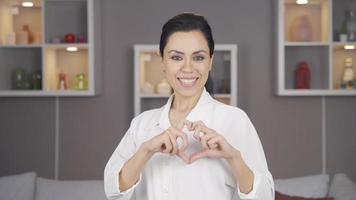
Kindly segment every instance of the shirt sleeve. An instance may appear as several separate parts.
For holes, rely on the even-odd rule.
[[[137,186],[141,181],[142,177],[142,173],[140,173],[139,179],[133,186],[128,189],[124,191],[119,191],[119,173],[126,161],[131,158],[136,151],[136,147],[134,139],[133,131],[134,127],[134,119],[131,123],[129,128],[111,156],[108,162],[105,167],[104,172],[104,187],[106,196],[110,200],[130,200],[133,195],[134,191]]]
[[[274,194],[275,194],[273,178],[271,173],[269,172],[263,148],[258,135],[253,125],[248,116],[244,112],[245,118],[245,128],[246,128],[245,132],[246,134],[244,140],[245,148],[243,148],[241,152],[243,159],[252,171],[254,175],[253,185],[253,189],[247,194],[241,192],[237,183],[237,192],[240,199],[259,200],[274,200]]]

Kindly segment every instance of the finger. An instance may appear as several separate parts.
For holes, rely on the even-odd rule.
[[[193,126],[195,130],[197,128],[199,127],[202,132],[209,133],[215,133],[215,132],[214,130],[209,128],[201,121],[197,121],[196,123],[195,121]]]
[[[183,152],[182,151],[178,151],[178,154],[177,154],[185,163],[189,164],[190,162],[190,158],[187,156],[189,155],[187,155]]]
[[[216,136],[214,138],[213,136],[210,140],[209,138],[207,142],[209,148],[212,149],[217,148],[221,141],[220,142],[220,137]]]
[[[164,147],[162,152],[164,153],[168,153],[171,152],[172,148],[172,145],[170,141],[169,137],[165,137],[163,141],[163,143]]]
[[[200,138],[200,140],[202,145],[204,149],[209,149],[208,142],[211,138],[215,137],[217,135],[211,134],[206,134],[204,135]]]
[[[183,144],[182,143],[182,146],[180,141],[179,146],[178,148],[182,150],[185,150],[187,148],[188,144],[188,140],[187,135],[183,132],[175,128],[170,129],[172,130],[172,134],[174,134],[177,141],[179,138],[179,142],[181,139]]]
[[[182,130],[185,125],[188,129],[189,130],[193,129],[192,128],[192,125],[193,123],[185,119],[183,119],[178,122],[180,123],[178,123],[176,128],[180,130]]]
[[[194,133],[194,135],[193,135],[195,139],[198,139],[196,140],[200,141],[202,136],[205,135],[203,132],[202,133],[200,127],[196,127]]]
[[[199,159],[206,157],[210,156],[209,155],[210,150],[204,150],[204,151],[197,153],[193,154],[190,158],[190,163],[191,163]]]
[[[172,150],[170,152],[171,155],[175,155],[178,151],[177,145],[177,141],[175,136],[171,134],[167,135],[169,136],[170,141],[172,145]]]

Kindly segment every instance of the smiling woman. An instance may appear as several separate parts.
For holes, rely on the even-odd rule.
[[[131,199],[146,199],[150,200],[171,199],[224,199],[232,199],[235,194],[237,199],[257,199],[270,200],[274,199],[274,187],[272,175],[269,171],[262,146],[256,130],[245,112],[238,108],[226,105],[214,100],[206,90],[205,86],[211,69],[214,56],[214,42],[210,26],[204,17],[191,13],[183,13],[172,18],[163,26],[160,43],[160,50],[161,62],[164,67],[165,77],[174,91],[164,107],[147,111],[134,118],[131,123],[129,128],[110,158],[104,170],[105,190],[107,197],[112,200]]]

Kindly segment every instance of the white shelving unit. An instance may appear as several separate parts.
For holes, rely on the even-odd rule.
[[[95,51],[100,51],[100,41],[96,40],[100,37],[100,24],[94,23],[94,21],[98,21],[99,13],[98,2],[91,0],[33,0],[34,7],[22,7],[22,0],[0,0],[0,65],[0,96],[79,96],[92,96],[100,93],[100,56]],[[23,68],[29,76],[36,70],[41,71],[41,88],[36,90],[32,89],[24,89],[20,90],[13,87],[13,82],[14,70],[18,68]],[[10,33],[14,32],[19,33],[24,24],[28,24],[31,30],[35,34],[40,35],[40,40],[32,44],[9,44],[8,37]],[[75,76],[84,72],[87,83],[87,89],[75,89]],[[66,90],[58,90],[59,72],[65,73],[68,87]],[[76,41],[73,43],[64,43],[64,35],[70,32],[76,36]],[[67,51],[67,47],[75,47],[79,50],[73,52]],[[53,38],[58,38],[62,41],[59,43],[53,43]],[[84,37],[84,41],[78,41],[78,36]]]
[[[134,108],[135,116],[146,110],[154,108],[158,108],[164,105],[170,95],[164,95],[155,93],[153,94],[143,94],[142,87],[146,81],[147,82],[154,86],[158,84],[164,77],[163,68],[160,64],[159,49],[159,45],[150,45],[138,44],[134,46]],[[238,49],[237,45],[231,44],[216,44],[215,47],[213,66],[210,75],[214,83],[213,91],[214,91],[213,97],[222,102],[230,105],[237,106],[237,73],[238,66],[237,61]],[[223,80],[227,81],[229,90],[228,93],[219,93],[219,83]]]
[[[278,0],[278,75],[277,94],[281,96],[349,96],[356,95],[356,89],[344,89],[340,88],[341,75],[344,65],[343,61],[347,57],[353,57],[354,70],[356,75],[356,50],[346,50],[342,48],[346,45],[352,45],[356,46],[356,42],[340,42],[338,36],[345,10],[349,5],[356,11],[356,1],[350,5],[337,0],[309,0],[307,4],[298,5],[295,0]],[[308,17],[311,25],[312,33],[312,37],[311,41],[304,42],[294,41],[291,35],[291,28],[294,20],[298,17],[303,15]],[[299,62],[306,61],[311,71],[311,89],[295,89],[295,71]]]

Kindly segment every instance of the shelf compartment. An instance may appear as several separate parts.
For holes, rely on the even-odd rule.
[[[60,39],[60,43],[64,43],[64,38],[66,34],[70,33],[75,35],[76,39],[75,43],[79,43],[77,42],[78,37],[84,37],[88,41],[88,33],[87,20],[88,16],[87,7],[87,1],[83,0],[76,0],[72,1],[45,1],[44,5],[45,7],[45,43],[53,43],[53,39],[56,38]]]
[[[295,24],[298,17],[302,16],[306,16],[311,26],[311,30],[312,34],[310,42],[329,42],[330,15],[331,15],[330,10],[329,0],[309,0],[309,3],[304,5],[298,5],[295,0],[284,0],[284,37],[286,42],[300,42],[294,40],[292,36],[292,28]]]
[[[346,10],[351,8],[352,9],[356,12],[356,1],[352,0],[333,0],[333,13],[332,17],[333,29],[333,41],[340,41],[339,35],[343,25]]]
[[[41,71],[42,61],[42,53],[41,48],[0,48],[0,90],[10,90],[8,91],[15,90],[12,83],[12,79],[14,75],[14,70],[17,68],[22,68],[25,72],[27,74],[26,78],[30,81],[30,77],[32,73],[38,70]]]
[[[211,72],[210,70],[210,75],[213,87],[213,92],[214,94],[221,93],[230,94],[231,84],[231,73],[230,69],[231,61],[231,53],[228,51],[215,51],[214,53],[214,57]]]
[[[161,98],[145,98],[141,99],[141,107],[142,111],[146,111],[147,110],[159,108],[166,104],[168,99],[168,97],[163,97]]]
[[[316,46],[306,47],[301,46],[299,47],[294,46],[292,47],[285,47],[285,73],[284,78],[285,88],[290,90],[295,89],[295,72],[298,66],[299,62],[306,61],[310,70],[311,74],[311,90],[320,89],[329,89],[329,72],[328,68],[329,64],[329,47],[325,46],[320,47]]]
[[[0,14],[1,12],[0,19],[0,45],[14,45],[18,44],[23,45],[27,43],[19,42],[25,39],[20,39],[20,35],[23,30],[23,25],[28,25],[30,30],[32,33],[33,39],[32,44],[40,44],[42,41],[42,25],[41,6],[41,2],[38,0],[33,0],[34,6],[32,7],[24,7],[21,5],[21,1],[5,0],[0,0]],[[8,39],[12,37],[13,39]]]
[[[59,73],[63,73],[66,74],[67,87],[67,91],[73,90],[73,92],[77,91],[78,93],[87,91],[87,89],[83,90],[75,90],[75,79],[76,75],[80,73],[84,73],[88,84],[89,86],[89,82],[88,59],[88,48],[78,48],[78,51],[72,52],[68,52],[65,47],[46,47],[44,51],[44,78],[45,76],[44,83],[44,87],[45,91],[59,91],[58,83],[59,81]]]
[[[347,90],[345,89],[340,89],[342,76],[345,64],[345,59],[348,58],[352,58],[353,64],[354,74],[356,74],[355,66],[356,64],[356,50],[346,50],[344,49],[344,45],[338,44],[340,45],[334,45],[333,48],[333,59],[332,72],[333,70],[332,77],[332,86],[334,90]]]
[[[153,50],[150,50],[146,51],[142,51],[139,55],[139,63],[140,71],[139,69],[140,75],[139,73],[140,90],[140,94],[145,96],[146,95],[151,96],[149,95],[158,96],[163,96],[160,94],[158,94],[157,90],[157,86],[161,81],[165,79],[165,76],[163,72],[164,68],[161,62],[161,57]],[[152,85],[154,89],[154,93],[152,94],[146,94],[142,91],[145,84],[146,83],[148,83]]]

